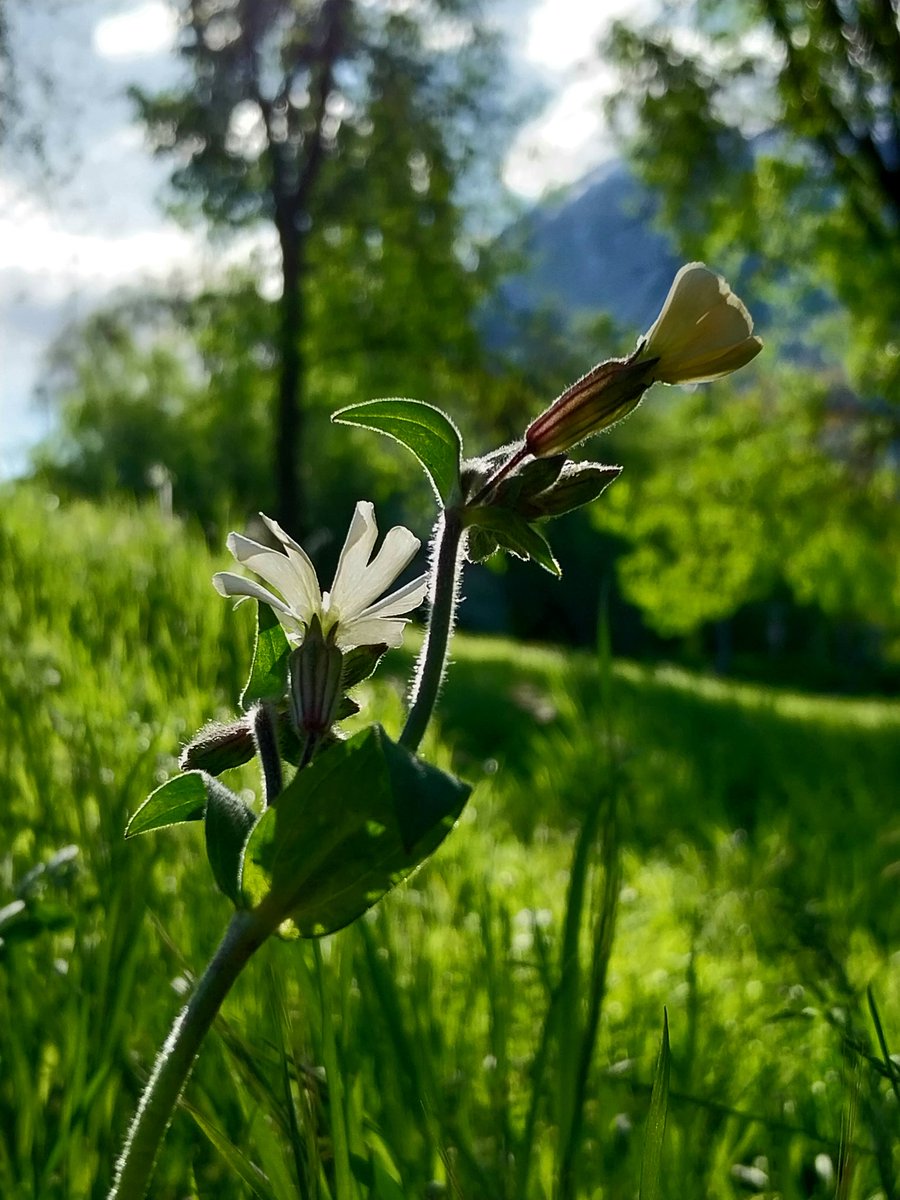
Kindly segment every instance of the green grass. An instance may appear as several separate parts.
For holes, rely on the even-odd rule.
[[[894,1197],[899,1170],[900,1103],[884,1055],[900,1045],[896,896],[900,857],[900,711],[890,703],[807,697],[619,663],[606,670],[590,656],[460,637],[427,752],[478,785],[458,827],[428,864],[354,927],[317,945],[268,944],[247,968],[207,1043],[163,1147],[153,1197],[463,1198],[467,1200],[637,1197],[650,1096],[667,1007],[671,1048],[665,1142],[650,1138],[661,1198]],[[0,685],[2,820],[0,946],[0,1195],[24,1199],[101,1197],[142,1083],[193,974],[201,970],[228,920],[229,903],[213,889],[198,826],[123,841],[124,822],[147,792],[174,769],[180,743],[209,718],[231,712],[248,664],[253,611],[232,611],[208,584],[226,556],[211,556],[193,530],[143,512],[56,506],[40,494],[5,492],[0,517]],[[398,729],[411,650],[392,656],[375,684],[362,690],[363,716]]]

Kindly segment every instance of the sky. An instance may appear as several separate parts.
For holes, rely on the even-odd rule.
[[[117,287],[145,280],[164,280],[184,272],[197,276],[212,261],[198,231],[188,231],[163,214],[160,202],[167,166],[151,159],[125,93],[131,84],[154,88],[175,80],[178,68],[172,50],[175,33],[173,14],[164,0],[75,0],[49,7],[22,2],[11,7],[24,82],[38,74],[29,68],[39,63],[56,79],[69,80],[77,63],[77,86],[66,90],[66,107],[55,112],[47,154],[54,170],[49,180],[32,171],[27,179],[0,165],[0,478],[14,476],[24,468],[29,447],[49,431],[50,417],[32,399],[44,355],[52,340],[69,321],[86,315]],[[602,101],[616,82],[593,53],[598,39],[616,16],[639,16],[653,0],[531,0],[528,6],[508,0],[498,9],[509,34],[513,65],[543,88],[548,100],[540,113],[520,130],[506,153],[504,181],[526,203],[581,176],[615,153],[602,118]]]

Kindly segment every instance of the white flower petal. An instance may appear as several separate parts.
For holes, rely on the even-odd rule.
[[[388,532],[378,553],[368,566],[354,593],[345,597],[343,604],[337,606],[342,619],[352,619],[358,616],[382,594],[406,568],[419,548],[421,541],[407,529],[398,525]]]
[[[233,596],[254,598],[269,605],[279,614],[287,614],[291,611],[283,601],[254,580],[228,572],[215,573],[212,580],[213,585],[220,595],[227,597]]]
[[[377,617],[360,618],[339,624],[336,640],[339,647],[345,649],[363,645],[375,645],[383,643],[391,647],[401,646],[404,631],[407,621],[403,619],[385,619]]]
[[[264,546],[237,533],[230,533],[227,540],[227,546],[238,561],[280,591],[288,607],[302,618],[307,619],[316,609],[320,601],[320,594],[315,573],[307,557],[292,556]]]
[[[665,383],[692,383],[707,382],[737,370],[751,360],[763,346],[760,339],[752,335],[753,321],[743,302],[732,292],[725,280],[700,263],[691,263],[679,269],[659,316],[645,336],[639,359],[655,358],[659,360],[653,378]]]
[[[353,609],[355,596],[365,577],[369,559],[378,536],[372,502],[358,501],[338,563],[330,593],[332,607],[342,614]],[[358,612],[367,601],[354,608]]]
[[[357,619],[362,620],[372,617],[386,618],[400,616],[410,612],[421,604],[427,592],[428,584],[428,575],[423,575],[414,580],[363,610]]]

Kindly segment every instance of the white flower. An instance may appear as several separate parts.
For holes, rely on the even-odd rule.
[[[683,266],[676,275],[660,314],[646,335],[634,361],[639,362],[658,359],[652,370],[653,380],[671,384],[708,382],[728,374],[745,365],[761,351],[763,341],[752,335],[753,321],[745,305],[731,290],[725,279],[711,271],[703,263],[695,262]]]
[[[725,280],[697,261],[683,266],[676,275],[659,316],[629,358],[603,361],[565,390],[526,430],[525,441],[530,454],[544,456],[565,452],[590,435],[610,427],[633,411],[654,381],[668,384],[708,382],[726,375],[747,364],[762,348],[762,340],[752,335],[753,323],[746,306],[731,290]]]
[[[345,650],[356,646],[382,644],[399,646],[409,613],[422,602],[428,586],[424,574],[385,597],[379,598],[411,561],[421,542],[402,525],[389,530],[378,553],[370,560],[378,535],[372,503],[360,500],[356,506],[330,592],[321,592],[314,566],[303,549],[274,520],[259,514],[284,549],[274,550],[232,531],[226,545],[237,560],[279,591],[279,596],[252,580],[226,571],[212,577],[216,590],[223,596],[252,597],[272,607],[292,644],[300,645],[312,616],[318,615],[324,635],[331,635],[338,647]]]

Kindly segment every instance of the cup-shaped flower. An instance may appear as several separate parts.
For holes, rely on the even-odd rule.
[[[762,349],[762,340],[753,334],[753,321],[745,305],[731,290],[725,279],[697,261],[683,266],[677,273],[658,317],[642,340],[635,358],[635,362],[653,362],[653,380],[669,384],[709,382],[731,373],[749,363]]]
[[[321,592],[314,566],[301,546],[273,520],[261,514],[263,520],[282,547],[275,550],[232,531],[226,545],[237,560],[278,591],[278,595],[255,581],[229,572],[216,573],[212,583],[222,596],[251,597],[271,606],[292,645],[301,645],[312,617],[318,617],[323,636],[342,650],[364,645],[399,646],[410,613],[423,601],[427,588],[427,577],[422,575],[388,595],[383,594],[412,560],[420,545],[419,539],[401,525],[389,530],[378,553],[371,558],[378,534],[372,503],[360,500],[356,506],[330,592]]]
[[[753,323],[748,311],[723,278],[696,261],[679,269],[657,319],[629,358],[603,361],[569,387],[526,429],[525,444],[531,454],[541,457],[567,451],[588,436],[612,426],[636,408],[644,393],[654,383],[696,383],[714,380],[745,366],[762,349],[762,341],[752,334]]]

